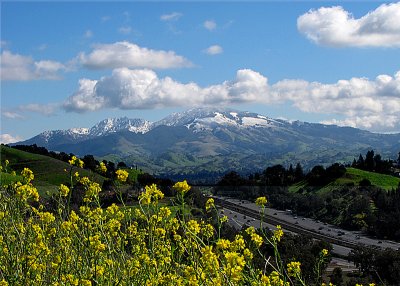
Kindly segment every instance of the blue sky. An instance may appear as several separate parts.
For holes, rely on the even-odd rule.
[[[400,2],[331,2],[323,1],[291,2],[156,2],[14,2],[2,1],[1,6],[1,130],[0,141],[6,143],[31,137],[43,131],[76,127],[90,127],[104,118],[125,116],[156,121],[170,113],[200,106],[219,106],[257,112],[271,117],[352,126],[376,132],[400,132]]]

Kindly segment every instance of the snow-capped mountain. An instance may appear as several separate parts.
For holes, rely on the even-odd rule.
[[[34,137],[25,141],[17,143],[26,145],[35,144],[51,149],[55,145],[70,143],[75,143],[103,136],[122,131],[128,131],[134,133],[140,133],[142,134],[147,132],[151,129],[152,123],[149,121],[141,119],[130,119],[126,117],[120,118],[109,118],[101,121],[92,127],[90,128],[73,128],[65,130],[59,130],[45,131]]]
[[[103,136],[114,132],[125,131],[129,131],[135,133],[142,133],[142,134],[147,132],[151,129],[152,123],[146,120],[140,119],[130,119],[126,117],[121,118],[112,118],[106,119],[100,122],[91,128],[90,129],[88,135],[93,137],[98,136]]]
[[[129,164],[137,164],[148,171],[163,173],[194,173],[214,171],[223,172],[229,170],[260,170],[271,164],[286,164],[301,162],[304,166],[308,166],[349,160],[371,148],[383,155],[396,156],[400,149],[400,134],[377,134],[353,128],[302,122],[297,121],[293,122],[272,118],[254,113],[228,109],[198,108],[172,114],[161,120],[153,123],[145,120],[124,118],[106,119],[90,128],[75,128],[66,130],[46,131],[28,140],[16,143],[27,145],[36,144],[51,150],[67,152],[82,156],[88,154],[100,157],[111,155],[114,159],[119,158]]]
[[[286,122],[279,120],[275,120],[255,113],[239,111],[229,109],[213,108],[198,108],[196,109],[192,109],[179,113],[174,113],[155,123],[154,126],[166,125],[167,126],[184,126],[194,131],[194,132],[209,131],[219,127],[253,128],[278,128],[283,126]]]

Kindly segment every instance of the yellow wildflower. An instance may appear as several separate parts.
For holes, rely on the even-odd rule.
[[[66,186],[62,184],[61,183],[59,190],[60,188],[60,195],[64,197],[68,196],[68,195],[70,191],[70,189]]]
[[[291,262],[287,264],[287,269],[289,277],[290,276],[295,277],[299,276],[301,271],[300,269],[301,263],[299,262]]]
[[[213,198],[209,198],[206,203],[205,205],[206,211],[208,211],[215,206],[214,204],[214,200]]]
[[[107,172],[107,168],[104,162],[100,162],[100,164],[98,168],[99,171],[104,174]]]
[[[187,224],[188,230],[195,234],[198,234],[200,231],[200,227],[197,221],[195,220],[189,220]]]
[[[188,184],[186,180],[182,181],[184,182],[179,182],[175,183],[175,185],[173,187],[177,192],[182,194],[183,195],[188,192],[191,188]]]
[[[32,181],[34,179],[34,175],[32,171],[28,168],[24,168],[21,172],[21,174],[25,179],[28,183]]]
[[[328,254],[328,250],[327,249],[323,249],[321,252],[323,256],[327,256]]]
[[[283,235],[284,234],[280,225],[278,225],[275,227],[278,229],[273,232],[273,239],[279,242],[281,239],[281,238]]]
[[[119,170],[116,171],[117,179],[118,181],[122,182],[126,182],[129,175],[129,173],[127,171],[119,169]]]
[[[261,197],[258,197],[255,202],[256,204],[260,206],[264,206],[267,202],[267,200],[265,196]]]

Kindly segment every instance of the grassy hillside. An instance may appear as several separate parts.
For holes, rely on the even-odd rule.
[[[3,163],[6,159],[10,162],[9,166],[13,171],[14,169],[18,175],[24,167],[30,168],[34,172],[35,178],[33,183],[37,187],[39,192],[43,195],[47,190],[51,192],[57,190],[60,184],[69,182],[69,171],[71,166],[67,163],[50,157],[31,153],[4,146],[0,146],[1,162]],[[87,176],[97,182],[102,184],[105,178],[88,170],[73,167],[73,172],[78,171],[81,176]],[[20,180],[19,176],[14,177],[9,174],[1,173],[1,184],[6,184],[11,182]]]
[[[381,174],[362,170],[354,168],[346,168],[346,173],[341,177],[332,182],[326,186],[322,186],[318,191],[322,193],[330,192],[333,189],[338,186],[355,184],[353,185],[359,185],[360,181],[364,179],[368,179],[374,187],[376,186],[386,190],[390,190],[397,187],[400,182],[400,178],[389,175]],[[300,189],[308,186],[306,179],[289,187],[289,192],[296,192]]]
[[[351,168],[347,168],[347,171],[344,177],[338,179],[336,183],[343,184],[349,182],[353,182],[357,184],[364,179],[368,179],[374,186],[378,186],[384,189],[389,190],[397,187],[400,182],[400,178],[389,175],[381,174],[372,172],[364,171],[359,169]]]

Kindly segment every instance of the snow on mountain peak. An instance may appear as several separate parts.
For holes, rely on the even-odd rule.
[[[148,132],[151,128],[152,123],[148,121],[140,119],[130,119],[126,117],[120,118],[109,118],[102,121],[97,124],[91,128],[89,134],[93,136],[101,136],[110,133],[118,132],[119,131],[128,130],[135,133],[144,133]]]

